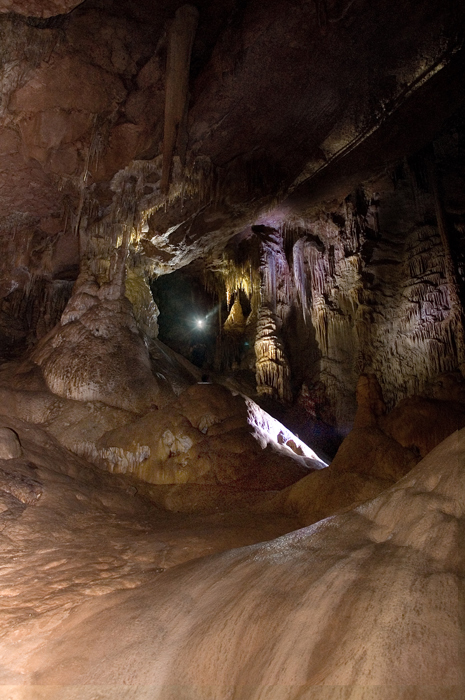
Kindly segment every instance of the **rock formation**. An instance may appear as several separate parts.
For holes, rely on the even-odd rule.
[[[456,0],[268,0],[180,1],[170,0],[0,0],[0,593],[0,681],[11,700],[184,698],[361,699],[459,698],[463,683],[459,592],[465,410],[465,91],[465,8]]]
[[[110,578],[114,593],[89,599],[81,609],[73,612],[53,629],[53,640],[43,647],[39,633],[31,628],[29,649],[23,659],[5,655],[15,672],[28,679],[30,692],[46,694],[49,688],[61,687],[70,700],[94,698],[96,686],[104,698],[124,697],[128,699],[198,697],[219,700],[234,696],[246,700],[267,696],[278,700],[304,698],[339,698],[361,700],[419,700],[424,698],[458,700],[463,690],[463,627],[460,623],[460,578],[463,565],[460,525],[463,518],[464,430],[449,437],[396,485],[360,507],[272,541],[219,554],[172,568],[134,590],[121,590],[121,583]],[[111,646],[105,643],[107,632],[112,636]]]

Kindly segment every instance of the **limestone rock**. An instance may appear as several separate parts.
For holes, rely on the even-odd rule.
[[[422,457],[426,456],[432,449],[453,432],[465,426],[465,405],[456,401],[444,401],[416,396],[412,396],[401,401],[380,424],[384,431],[402,445],[407,448],[416,450]]]
[[[56,641],[38,655],[42,671],[34,676],[37,684],[68,687],[71,699],[82,698],[82,687],[125,687],[127,700],[144,697],[147,687],[153,700],[178,700],[181,686],[185,699],[224,700],[233,696],[238,700],[338,698],[342,700],[459,700],[463,694],[463,649],[465,634],[461,618],[461,574],[464,564],[461,524],[464,516],[465,438],[464,430],[449,437],[397,484],[363,506],[271,541],[191,562],[171,570],[144,587],[107,598],[104,605],[92,601],[83,613],[63,623]],[[112,635],[111,649],[102,641]],[[79,665],[65,662],[78,657]]]
[[[62,322],[41,342],[34,352],[32,358],[41,368],[47,385],[51,391],[61,397],[82,401],[100,401],[111,406],[135,412],[146,410],[157,403],[159,390],[156,380],[152,373],[148,352],[136,326],[130,303],[127,299],[106,299],[104,295],[90,287],[81,290],[73,296],[62,318]]]
[[[375,375],[369,374],[362,374],[358,380],[356,392],[357,410],[354,422],[354,428],[362,428],[378,424],[378,419],[385,414],[386,410],[381,388]]]
[[[179,396],[179,404],[183,413],[194,427],[198,428],[201,432],[211,434],[211,427],[222,423],[228,419],[238,417],[245,422],[247,414],[246,406],[242,398],[238,395],[234,396],[231,392],[222,386],[211,384],[195,384]]]
[[[5,460],[14,459],[20,457],[22,453],[20,442],[17,434],[11,429],[3,427],[4,428],[0,428],[0,459],[7,459]]]
[[[403,447],[376,427],[354,428],[343,442],[330,466],[326,469],[314,472],[284,491],[274,499],[273,506],[296,515],[302,524],[309,525],[331,515],[339,510],[359,503],[376,496],[408,473],[418,461],[416,454]]]
[[[42,484],[36,480],[21,474],[15,474],[0,468],[0,490],[9,494],[25,505],[35,505],[42,495],[43,491]]]
[[[266,490],[283,488],[305,476],[309,470],[303,459],[289,450],[289,454],[275,452],[269,445],[265,450],[253,435],[253,427],[248,424],[248,413],[245,400],[239,396],[233,397],[229,391],[220,386],[197,384],[181,394],[179,399],[162,410],[152,410],[140,418],[105,434],[97,443],[92,454],[87,455],[92,461],[113,471],[131,473],[147,482],[155,484],[217,484],[233,486],[243,490]]]
[[[461,403],[465,403],[465,379],[459,371],[442,373],[433,379],[426,388],[426,394],[432,398],[445,401],[457,401]]]
[[[127,297],[131,302],[135,318],[138,326],[143,333],[148,338],[153,339],[158,336],[158,327],[157,320],[159,311],[155,303],[149,286],[143,276],[138,276],[132,270],[128,270],[125,282],[125,292]]]
[[[239,297],[237,296],[234,301],[227,319],[224,324],[224,330],[229,333],[238,334],[242,334],[245,330],[246,320],[244,316],[242,308]]]
[[[40,17],[45,18],[69,12],[80,3],[75,0],[0,0],[0,13],[12,12],[32,17]]]

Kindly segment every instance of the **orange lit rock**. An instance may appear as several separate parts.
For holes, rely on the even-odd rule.
[[[397,484],[363,506],[271,541],[194,561],[165,573],[138,589],[116,593],[103,599],[95,598],[62,622],[45,646],[34,636],[27,666],[28,677],[42,689],[46,686],[65,687],[72,700],[82,697],[82,688],[97,687],[111,695],[113,687],[124,688],[128,700],[149,696],[155,700],[178,700],[181,686],[187,699],[224,700],[233,696],[239,700],[325,698],[351,700],[459,700],[462,691],[463,667],[461,650],[465,641],[460,608],[460,573],[464,562],[459,533],[463,510],[465,434],[452,435]],[[26,669],[24,662],[9,663],[15,670]],[[111,648],[102,642],[112,636]]]
[[[297,516],[302,524],[308,525],[331,515],[339,510],[362,502],[377,495],[397,481],[414,467],[418,460],[414,452],[403,447],[376,427],[353,428],[342,443],[334,459],[328,468],[308,475],[276,497],[274,503],[278,510],[282,509]]]
[[[253,428],[248,424],[246,403],[242,397],[233,397],[229,391],[220,386],[196,384],[182,393],[177,401],[171,403],[160,410],[152,410],[142,417],[103,435],[89,456],[96,463],[114,472],[131,473],[151,484],[208,484],[233,486],[237,489],[263,491],[283,488],[299,479],[308,472],[308,467],[284,454],[278,454],[269,445],[265,448],[252,436]]]
[[[375,375],[362,374],[358,380],[356,392],[357,410],[354,421],[354,428],[363,428],[377,425],[379,418],[385,414],[386,409],[380,385]]]

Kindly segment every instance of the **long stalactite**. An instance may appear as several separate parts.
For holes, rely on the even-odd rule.
[[[163,166],[161,184],[161,190],[164,194],[168,194],[170,182],[170,177],[173,157],[179,132],[185,115],[188,92],[188,84],[191,54],[198,21],[198,11],[193,5],[184,5],[177,10],[169,34],[166,77],[165,113],[164,125]]]

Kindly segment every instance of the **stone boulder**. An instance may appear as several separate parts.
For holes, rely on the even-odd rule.
[[[259,490],[282,489],[306,475],[309,470],[305,465],[302,458],[289,451],[289,457],[266,446],[265,450],[253,435],[254,427],[248,424],[247,402],[221,386],[209,384],[196,384],[182,393],[177,401],[173,402],[163,410],[152,410],[132,422],[108,432],[97,442],[95,451],[89,457],[96,463],[112,471],[131,473],[147,482],[155,484],[209,484],[233,486],[247,490]]]
[[[357,387],[357,410],[353,429],[341,444],[334,459],[327,469],[310,474],[278,495],[263,507],[270,509],[274,508],[297,517],[303,524],[308,525],[327,517],[342,509],[347,509],[375,496],[399,480],[413,468],[417,462],[453,432],[465,426],[465,405],[457,401],[447,401],[417,396],[409,397],[403,400],[387,415],[381,390],[375,375],[365,374],[360,376]]]
[[[325,518],[342,509],[346,509],[374,497],[392,485],[410,471],[418,461],[415,453],[403,447],[376,427],[354,428],[343,442],[330,466],[326,469],[312,473],[284,491],[273,500],[273,507],[296,516],[303,525],[309,525]]]

